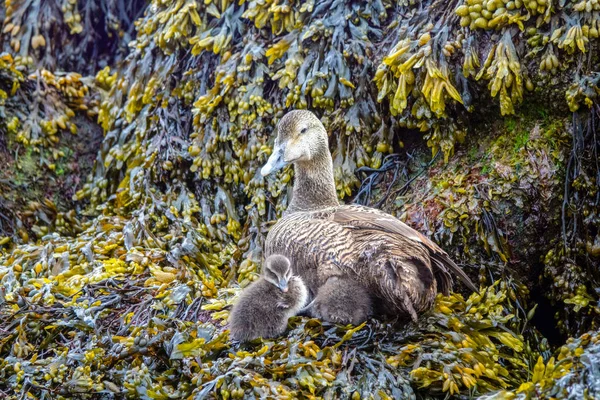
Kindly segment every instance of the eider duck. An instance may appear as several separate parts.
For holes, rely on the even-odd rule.
[[[391,215],[377,209],[359,205],[339,205],[334,178],[332,157],[328,147],[328,135],[322,123],[312,112],[304,110],[294,110],[283,116],[277,127],[277,135],[271,155],[261,170],[262,176],[266,176],[290,164],[294,165],[295,175],[291,201],[283,216],[269,231],[265,245],[265,255],[282,254],[290,259],[295,273],[301,277],[313,297],[332,275],[357,280],[372,296],[382,310],[393,315],[408,316],[415,320],[418,314],[430,309],[438,290],[447,295],[451,289],[452,283],[451,271],[461,279],[471,290],[478,290],[464,272],[449,257],[443,250],[428,238]]]
[[[260,337],[269,338],[278,336],[285,332],[289,318],[297,314],[306,304],[308,297],[307,289],[301,279],[297,276],[292,275],[292,270],[289,259],[280,255],[272,255],[265,259],[262,276],[242,291],[239,298],[234,305],[229,318],[229,324],[230,336],[235,340],[243,342],[249,341]]]
[[[319,287],[315,299],[311,303],[308,312],[312,317],[334,323],[358,325],[368,319],[371,314],[372,310],[371,298],[367,290],[357,280],[341,276],[333,276],[326,281],[325,284]]]

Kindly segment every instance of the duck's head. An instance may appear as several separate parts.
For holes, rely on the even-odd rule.
[[[289,259],[283,255],[270,255],[265,261],[263,275],[265,280],[279,288],[283,292],[288,292],[288,283],[292,276],[292,271]]]
[[[327,133],[322,123],[312,112],[305,110],[295,110],[287,113],[280,121],[277,127],[277,135],[272,153],[266,164],[262,167],[261,172],[262,176],[266,176],[278,170],[291,163],[297,163],[310,162],[328,152],[328,138]]]

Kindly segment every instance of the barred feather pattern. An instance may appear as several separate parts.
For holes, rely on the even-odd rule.
[[[281,254],[290,258],[295,274],[302,277],[313,297],[318,288],[331,276],[349,276],[358,280],[377,298],[382,300],[386,310],[397,315],[404,315],[416,319],[416,314],[429,310],[439,289],[447,295],[452,285],[452,278],[447,269],[452,270],[470,283],[467,276],[449,258],[445,252],[427,238],[394,217],[379,210],[357,205],[343,205],[314,211],[298,211],[288,213],[273,226],[268,234],[265,249],[265,256],[272,254]]]

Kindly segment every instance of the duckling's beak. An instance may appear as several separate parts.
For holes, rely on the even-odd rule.
[[[275,146],[272,153],[267,162],[261,169],[261,174],[263,177],[268,175],[274,172],[279,170],[288,164],[284,159],[284,147],[280,146]]]
[[[281,279],[279,280],[279,284],[278,286],[283,293],[284,291],[284,293],[288,291],[288,281],[285,279]]]

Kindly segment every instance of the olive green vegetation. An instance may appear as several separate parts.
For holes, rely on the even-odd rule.
[[[135,34],[133,22],[139,16],[146,6],[146,0],[101,0],[93,1],[57,0],[49,3],[38,0],[8,0],[3,2],[0,13],[3,20],[2,29],[3,36],[0,50],[10,52],[18,63],[44,67],[52,71],[76,71],[85,75],[95,73],[98,69],[122,59],[127,53],[127,44]]]
[[[448,396],[498,398],[593,398],[599,396],[597,373],[600,270],[598,131],[599,120],[598,2],[472,0],[447,2],[413,1],[316,2],[152,0],[143,11],[143,2],[100,1],[5,1],[0,68],[0,282],[0,393],[10,398],[167,398],[260,397],[442,398]],[[358,327],[339,327],[306,318],[292,318],[288,336],[239,346],[229,341],[225,320],[237,292],[257,277],[267,227],[286,207],[293,171],[289,167],[267,181],[257,172],[270,153],[274,125],[290,108],[309,108],[320,115],[330,133],[339,198],[351,198],[388,210],[440,243],[483,286],[480,294],[441,296],[419,323],[372,320]],[[96,145],[99,126],[105,137]],[[89,153],[97,158],[91,170]]]
[[[515,277],[544,296],[555,306],[557,327],[565,334],[580,334],[591,328],[597,329],[600,313],[598,302],[598,221],[598,184],[597,144],[591,125],[599,120],[588,119],[584,121],[544,116],[538,106],[532,105],[519,116],[509,118],[484,126],[497,134],[474,138],[466,143],[469,152],[453,159],[441,168],[431,168],[426,175],[417,177],[412,184],[413,190],[395,199],[395,212],[417,229],[435,236],[439,243],[454,252],[454,258],[463,262],[464,268],[478,274],[482,285],[488,284],[498,277]]]
[[[89,173],[96,155],[96,149],[102,138],[102,131],[95,123],[97,112],[97,102],[90,93],[83,77],[76,73],[59,73],[55,75],[46,70],[33,71],[26,77],[23,66],[18,66],[9,54],[4,53],[0,58],[0,98],[3,106],[1,113],[3,130],[0,139],[0,190],[3,195],[0,199],[0,234],[5,244],[13,241],[27,243],[32,235],[38,238],[55,231],[62,234],[81,232],[80,217],[76,211],[80,207],[71,199],[82,178],[81,173]]]

